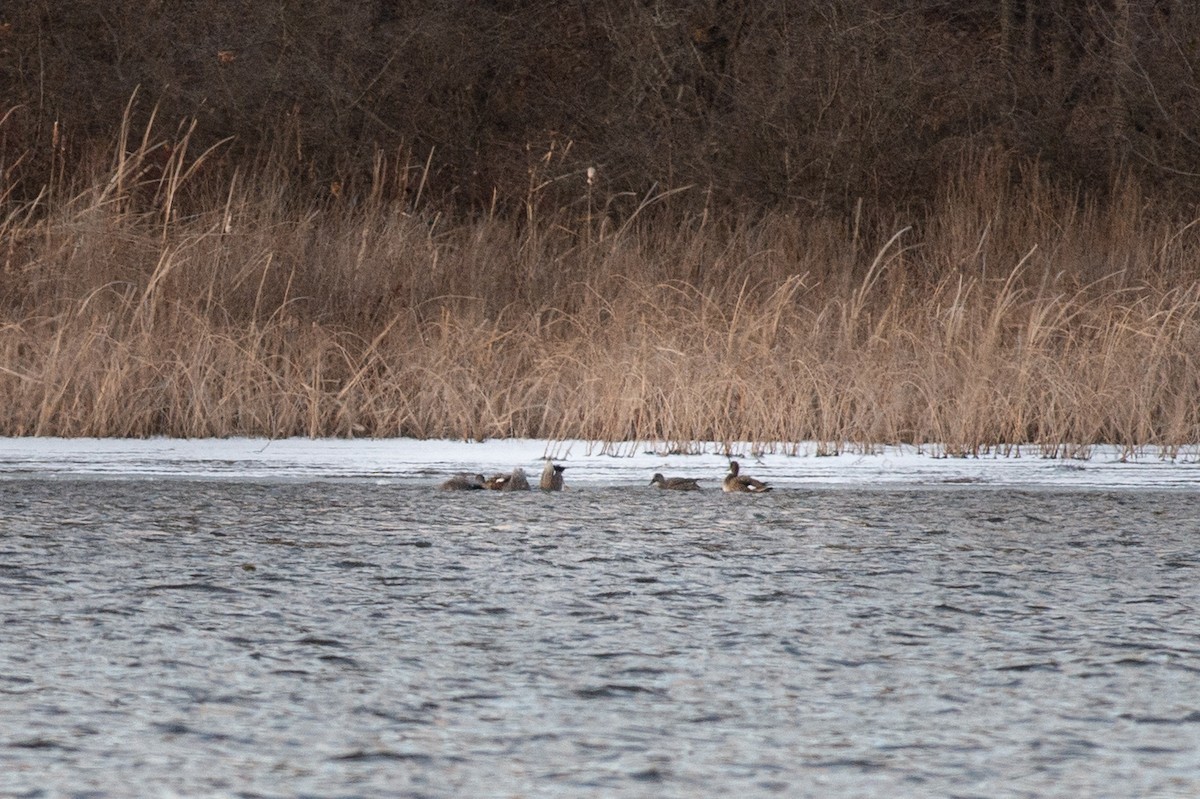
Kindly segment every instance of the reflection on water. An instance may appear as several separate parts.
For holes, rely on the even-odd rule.
[[[779,491],[760,497],[606,488],[553,495],[459,494],[357,482],[20,481],[0,482],[7,508],[0,532],[0,796],[127,796],[154,785],[154,793],[355,796],[689,796],[725,794],[803,796],[1197,796],[1200,792],[1200,514],[1193,496],[1182,492],[1005,492],[960,486],[906,491]]]

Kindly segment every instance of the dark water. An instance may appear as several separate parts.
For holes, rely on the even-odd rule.
[[[0,481],[6,508],[0,527],[0,796],[238,795],[243,796],[715,796],[1200,797],[1200,509],[1193,493],[1002,491],[965,487],[876,491],[780,491],[761,497],[673,494],[646,488],[580,490],[559,495],[445,494],[418,487],[347,482],[245,484],[178,481]]]

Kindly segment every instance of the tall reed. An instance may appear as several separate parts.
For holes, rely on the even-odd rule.
[[[1102,442],[1174,456],[1200,440],[1200,225],[1151,216],[1134,186],[1119,186],[1103,207],[1051,189],[1031,169],[1016,182],[1001,178],[1012,166],[989,158],[965,167],[934,208],[917,218],[845,223],[780,213],[690,216],[671,212],[670,196],[646,198],[634,218],[615,219],[589,193],[586,213],[539,208],[516,221],[492,216],[451,221],[418,204],[385,200],[419,193],[422,166],[380,159],[372,191],[350,198],[336,188],[303,202],[275,164],[213,180],[203,173],[214,152],[188,155],[186,130],[170,149],[125,131],[114,162],[76,184],[50,187],[31,203],[6,202],[0,229],[3,277],[0,293],[0,434],[82,436],[360,436],[584,438],[619,448],[644,444],[684,452],[705,441],[789,449],[814,441],[817,454],[906,442],[951,455],[1033,452],[1066,458]],[[412,181],[398,191],[375,190],[389,182]]]

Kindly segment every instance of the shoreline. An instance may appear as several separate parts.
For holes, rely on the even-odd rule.
[[[78,478],[280,480],[366,480],[389,484],[433,487],[448,475],[461,471],[508,471],[517,465],[536,470],[546,455],[567,466],[567,485],[592,488],[646,486],[654,471],[700,478],[703,489],[718,491],[728,463],[722,443],[708,442],[698,454],[666,454],[654,451],[655,444],[629,442],[619,445],[577,440],[554,442],[532,439],[495,439],[482,442],[410,439],[272,439],[256,438],[194,439],[0,438],[0,480]],[[1094,446],[1087,458],[1046,458],[1031,450],[1016,456],[945,457],[935,454],[936,447],[880,446],[871,453],[849,452],[817,456],[817,442],[797,446],[796,454],[754,454],[749,444],[733,446],[732,452],[749,472],[779,488],[986,487],[1084,489],[1200,489],[1200,454],[1191,451],[1171,462],[1146,449],[1134,459],[1123,458],[1120,446]]]

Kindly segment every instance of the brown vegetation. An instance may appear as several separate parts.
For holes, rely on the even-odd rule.
[[[237,0],[218,13],[181,13],[169,3],[17,2],[0,24],[0,199],[0,435],[542,437],[661,443],[682,450],[704,440],[782,445],[815,440],[822,451],[906,441],[962,455],[1032,446],[1049,455],[1074,456],[1098,441],[1174,453],[1200,440],[1200,232],[1193,209],[1200,194],[1200,13],[1178,2],[957,3],[832,0],[803,7],[753,2],[441,3],[307,4],[304,11]]]
[[[823,451],[893,442],[941,445],[946,453],[1010,452],[1023,443],[1062,457],[1096,442],[1154,446],[1169,454],[1199,439],[1200,411],[1200,291],[1196,282],[1200,229],[1151,219],[1134,186],[1119,187],[1101,208],[1055,192],[1030,170],[1010,187],[1007,162],[984,159],[948,188],[917,225],[839,226],[772,212],[757,217],[675,212],[670,197],[651,197],[626,221],[533,215],[519,223],[489,217],[449,222],[381,200],[296,207],[267,172],[193,194],[187,216],[177,211],[189,175],[204,167],[169,158],[149,182],[140,178],[154,149],[147,143],[74,195],[53,195],[11,211],[0,234],[5,244],[0,311],[0,432],[12,435],[121,436],[307,436],[529,437],[658,442],[684,450],[696,441],[819,442]],[[379,182],[397,171],[380,160]]]

